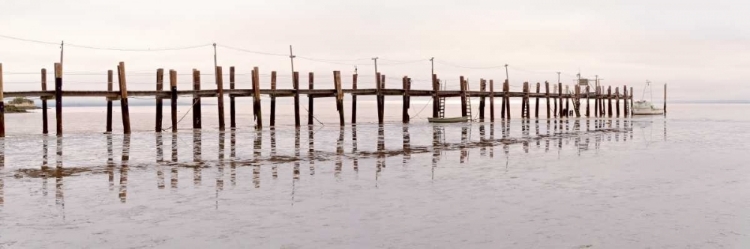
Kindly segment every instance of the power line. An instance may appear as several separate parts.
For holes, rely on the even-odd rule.
[[[217,44],[218,47],[226,48],[227,49],[234,50],[242,52],[257,54],[263,55],[274,56],[281,56],[286,57],[289,55],[283,54],[271,53],[256,51],[239,48],[227,46],[225,45]]]
[[[478,70],[487,69],[492,69],[503,68],[504,66],[505,65],[500,66],[496,66],[480,67],[473,67],[458,65],[446,62],[439,61],[435,60],[438,64],[440,64],[454,67],[468,69],[480,69]]]

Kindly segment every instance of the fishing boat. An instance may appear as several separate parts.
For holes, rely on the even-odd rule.
[[[645,92],[647,88],[651,94],[651,98],[653,99],[653,94],[651,90],[650,83],[652,82],[648,81],[647,82],[643,92],[642,99],[638,101],[635,101],[632,107],[632,115],[661,115],[665,112],[663,109],[655,107],[650,101],[645,100]]]
[[[435,118],[431,117],[428,117],[428,122],[431,123],[459,123],[468,122],[469,118],[466,116],[462,117],[447,117],[449,118],[443,117],[439,117]]]

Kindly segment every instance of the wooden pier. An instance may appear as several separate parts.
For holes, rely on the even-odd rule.
[[[438,117],[440,107],[438,103],[440,98],[462,98],[462,115],[469,115],[471,106],[467,106],[471,98],[480,98],[478,121],[485,122],[485,99],[489,97],[489,122],[495,122],[495,98],[501,98],[500,116],[503,120],[511,118],[510,98],[521,98],[521,119],[532,119],[531,102],[534,98],[533,118],[540,119],[540,97],[546,100],[546,119],[565,118],[570,116],[581,117],[581,99],[586,103],[585,117],[590,117],[589,106],[590,101],[594,101],[594,117],[626,117],[631,115],[633,91],[625,85],[621,94],[618,87],[612,92],[611,85],[607,87],[605,95],[603,86],[599,86],[591,91],[587,84],[584,89],[578,85],[573,86],[574,91],[563,90],[563,83],[557,83],[557,92],[550,92],[549,82],[544,82],[544,92],[541,92],[541,83],[537,82],[533,93],[529,82],[524,82],[522,92],[511,92],[509,83],[506,79],[502,85],[502,92],[496,93],[493,80],[479,79],[477,87],[478,91],[471,91],[469,82],[460,75],[460,90],[441,90],[441,81],[437,74],[432,75],[432,89],[412,89],[411,78],[403,75],[402,88],[386,87],[384,74],[376,73],[376,84],[370,88],[357,86],[358,74],[352,76],[350,89],[344,89],[340,71],[333,71],[333,88],[321,89],[313,88],[314,74],[309,72],[309,89],[300,89],[299,72],[293,72],[292,89],[277,89],[276,80],[276,72],[271,72],[271,89],[260,89],[260,73],[258,67],[252,68],[252,87],[243,89],[235,84],[235,67],[229,67],[229,89],[224,89],[221,66],[215,67],[216,83],[215,89],[200,89],[200,71],[193,69],[193,90],[177,90],[177,71],[169,70],[169,91],[163,91],[164,69],[156,69],[155,90],[127,90],[127,77],[124,62],[117,64],[117,92],[113,88],[113,74],[111,70],[107,72],[107,90],[95,91],[64,91],[63,67],[60,63],[55,63],[55,91],[46,90],[46,69],[41,69],[41,89],[37,91],[3,91],[2,64],[0,64],[0,100],[4,97],[39,97],[44,107],[50,99],[55,100],[56,134],[60,136],[63,132],[63,121],[62,110],[64,97],[96,97],[104,99],[107,104],[106,132],[112,132],[112,101],[120,101],[124,134],[131,134],[128,106],[128,97],[154,97],[156,108],[156,132],[162,132],[162,99],[171,99],[171,131],[177,132],[177,99],[186,96],[192,97],[193,113],[193,129],[201,129],[201,98],[218,98],[219,129],[224,131],[224,97],[228,96],[230,105],[230,127],[236,127],[235,116],[237,107],[235,103],[235,98],[250,97],[254,99],[252,108],[257,130],[262,128],[261,98],[268,97],[271,101],[269,123],[272,128],[275,124],[276,112],[276,98],[293,97],[295,126],[300,127],[300,95],[306,95],[308,99],[308,125],[312,125],[314,116],[314,98],[336,98],[336,108],[341,126],[345,125],[344,95],[348,94],[352,96],[351,123],[356,124],[357,96],[376,95],[378,123],[384,123],[384,96],[402,96],[402,123],[409,123],[411,119],[408,113],[412,97],[432,97],[432,117]],[[0,111],[0,137],[5,135],[4,114]],[[47,107],[43,109],[43,133],[47,134]],[[4,103],[0,101],[1,111]],[[554,110],[549,104],[554,103]],[[664,95],[666,99],[666,84]],[[664,106],[666,114],[666,100]]]

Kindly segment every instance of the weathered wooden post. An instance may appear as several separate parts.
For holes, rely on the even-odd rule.
[[[221,66],[217,66],[215,69],[216,77],[217,96],[218,118],[219,130],[224,132],[225,128],[224,104],[223,79],[223,71]]]
[[[351,110],[352,115],[351,122],[352,124],[356,124],[357,104],[357,95],[356,93],[352,93],[352,112]],[[357,74],[353,74],[352,79],[352,90],[357,90],[357,80],[358,76]]]
[[[432,88],[433,92],[432,97],[433,107],[432,114],[433,118],[438,118],[439,116],[439,99],[438,95],[439,89],[439,85],[436,74],[432,74]]]
[[[2,63],[0,63],[0,137],[5,137],[5,117],[4,112],[5,114],[4,99],[3,76],[3,72]],[[5,165],[0,165],[0,169],[1,168]],[[4,155],[2,159],[4,163]],[[2,186],[0,186],[0,189],[2,189]]]
[[[586,89],[586,116],[587,118],[590,117],[590,101],[589,96],[590,92],[590,88],[587,84]]]
[[[382,80],[381,75],[378,71],[376,74],[376,98],[377,108],[378,122],[379,124],[383,124],[384,107],[383,103],[383,99],[381,98],[382,94]]]
[[[606,97],[604,94],[604,89],[605,89],[602,85],[601,87],[600,106],[600,117],[606,117],[607,115],[606,110],[607,112],[606,105]]]
[[[504,103],[505,101],[505,110],[507,118],[507,119],[511,119],[510,104],[510,95],[509,93],[510,89],[510,85],[508,80],[505,80],[504,92],[505,98]]]
[[[489,83],[489,88],[490,94],[489,92],[490,100],[490,121],[494,123],[494,112],[495,114],[494,107],[494,97],[495,99],[494,90],[494,80],[490,80]]]
[[[314,113],[314,99],[312,94],[308,92],[307,96],[308,100],[308,125],[313,125]],[[315,73],[311,72],[308,74],[309,82],[309,88],[310,90],[314,89],[314,74]]]
[[[667,113],[667,85],[665,82],[664,87],[664,94],[663,109],[663,113],[665,117]]]
[[[171,107],[170,111],[171,117],[171,125],[172,131],[173,133],[177,132],[177,122],[178,124],[177,115],[177,74],[175,70],[170,70],[170,76],[169,74],[170,80],[170,103]]]
[[[402,123],[409,123],[409,119],[410,119],[408,111],[410,107],[410,79],[406,76],[405,75],[402,79],[402,87],[404,91],[403,95],[402,104]]]
[[[479,120],[480,122],[484,122],[485,116],[485,99],[486,99],[484,94],[486,90],[486,83],[484,79],[481,79],[480,82],[480,89],[481,95],[480,93],[479,112]]]
[[[529,95],[528,97],[529,91],[529,86],[528,82],[524,82],[522,90],[523,92],[522,102],[521,109],[522,118],[526,119],[530,118],[530,112],[528,112],[528,108],[527,108],[529,100]]]
[[[540,86],[541,86],[539,82],[537,82],[536,87],[536,93],[537,95],[535,101],[535,118],[538,119],[539,117],[539,109],[540,96],[539,98],[540,90]]]
[[[553,114],[554,118],[558,118],[558,116],[560,113],[560,111],[558,109],[558,98],[554,98],[556,99],[553,99],[554,109]],[[552,94],[555,95],[555,94],[558,90],[557,89],[557,85],[553,85],[554,89]]]
[[[120,62],[118,67],[119,73],[118,72],[119,77],[120,97],[121,97],[120,102],[122,115],[123,129],[124,134],[131,134],[130,118],[129,113],[128,98],[126,78],[126,73],[125,66],[124,62]]]
[[[62,72],[63,68],[61,63],[55,63],[54,68],[55,66],[55,99],[56,109],[55,107],[56,115],[56,132],[57,136],[62,136],[63,132],[62,113],[62,87],[63,81],[62,77],[63,73]],[[119,69],[118,72],[119,74]]]
[[[608,90],[607,96],[608,106],[607,111],[608,109],[608,117],[612,118],[611,117],[613,116],[612,103],[612,99],[611,92],[612,94],[611,87],[612,86],[608,86]]]
[[[112,109],[113,105],[112,102],[112,98],[108,97],[106,99],[107,104],[106,115],[106,133],[112,133]],[[47,107],[46,99],[42,97],[43,118],[44,122],[43,127],[43,134],[47,134],[47,125],[46,121],[47,117],[46,111]],[[108,69],[107,74],[107,89],[108,93],[113,92],[113,71]],[[43,76],[42,80],[43,82],[42,87],[43,91],[46,91],[46,70],[43,69]]]
[[[234,96],[230,94],[229,99],[230,97],[230,128],[236,128],[236,113],[235,96]],[[234,90],[235,88],[235,67],[231,65],[230,70],[230,90]],[[195,103],[199,105],[200,102]]]
[[[567,84],[565,87],[565,95],[566,93],[565,102],[565,117],[569,117],[570,109],[569,103],[570,101],[570,94],[569,87]]]
[[[574,107],[576,117],[580,117],[580,85],[577,84],[575,87]]]
[[[565,116],[564,114],[565,112],[563,104],[563,95],[562,97],[563,92],[562,83],[558,83],[558,92],[559,108],[560,112],[559,113],[559,117],[561,118]]]
[[[156,74],[156,95],[155,99],[156,103],[156,108],[155,113],[156,111],[155,122],[155,132],[162,132],[163,108],[163,98],[159,95],[163,90],[163,69],[159,68]]]
[[[624,85],[623,88],[623,115],[624,117],[628,117],[629,116],[628,99],[628,89],[626,85]]]
[[[276,71],[272,71],[271,74],[271,88],[272,92],[270,96],[271,101],[270,105],[270,121],[269,126],[271,127],[275,127],[276,109],[276,102],[277,76]]]
[[[463,76],[460,76],[460,95],[461,107],[461,111],[462,117],[466,117],[468,113],[467,112],[467,105],[466,100],[467,102],[466,91],[466,87],[467,83]]]
[[[43,134],[48,134],[48,122],[47,101],[49,97],[45,96],[45,97],[40,98],[42,103]],[[41,73],[42,75],[41,79],[42,91],[47,92],[47,74],[46,69],[41,69]],[[112,91],[112,70],[108,70],[108,85],[109,91]],[[108,131],[111,132],[111,100],[108,105],[109,125],[106,127],[109,127]]]
[[[620,115],[619,93],[619,89],[617,86],[615,89],[615,105],[616,117],[618,117],[619,119]]]
[[[630,87],[630,94],[629,98],[630,102],[631,111],[630,115],[632,116],[632,109],[634,105],[634,97],[633,99],[634,94],[633,87]]]
[[[594,115],[595,117],[599,117],[600,115],[600,110],[599,112],[600,107],[599,105],[600,91],[600,87],[598,86],[595,87],[594,100],[594,105],[595,103],[594,110]]]
[[[253,108],[256,121],[256,129],[262,129],[262,118],[260,88],[259,71],[258,67],[254,67],[254,71],[252,80],[253,88]]]
[[[345,125],[344,116],[343,95],[344,96],[341,82],[340,71],[335,71],[333,72],[334,76],[334,87],[336,91],[336,109],[338,110],[340,126],[344,127],[343,126]]]
[[[193,98],[193,105],[192,109],[193,109],[192,115],[193,121],[192,120],[193,125],[193,129],[201,129],[202,127],[201,99],[198,93],[201,89],[200,82],[200,71],[196,69],[193,69],[193,91],[194,89]]]
[[[545,81],[545,91],[546,105],[547,119],[551,119],[550,102],[549,86],[549,82]]]
[[[293,78],[294,98],[294,107],[295,123],[295,127],[300,127],[299,104],[300,106],[299,99],[299,72],[293,72]]]

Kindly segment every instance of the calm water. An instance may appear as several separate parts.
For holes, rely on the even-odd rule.
[[[6,115],[9,137],[0,140],[3,163],[0,169],[0,248],[122,248],[145,247],[202,248],[214,246],[234,248],[678,248],[747,248],[750,244],[750,188],[748,158],[748,105],[670,105],[669,116],[611,120],[522,121],[516,118],[511,123],[480,123],[434,126],[424,122],[428,109],[416,116],[426,102],[412,102],[413,125],[390,123],[380,127],[374,123],[373,103],[360,102],[360,125],[337,127],[333,102],[316,101],[316,117],[326,124],[294,130],[288,111],[279,114],[279,128],[254,132],[251,113],[240,112],[237,131],[217,132],[215,106],[205,105],[203,131],[192,132],[189,113],[176,133],[153,133],[153,107],[132,107],[134,133],[128,137],[117,133],[119,119],[115,119],[115,134],[104,134],[104,107],[65,108],[65,137],[41,136],[40,113]],[[400,120],[400,103],[387,110],[386,120]],[[180,107],[181,117],[190,107]],[[282,101],[281,110],[289,104]]]

